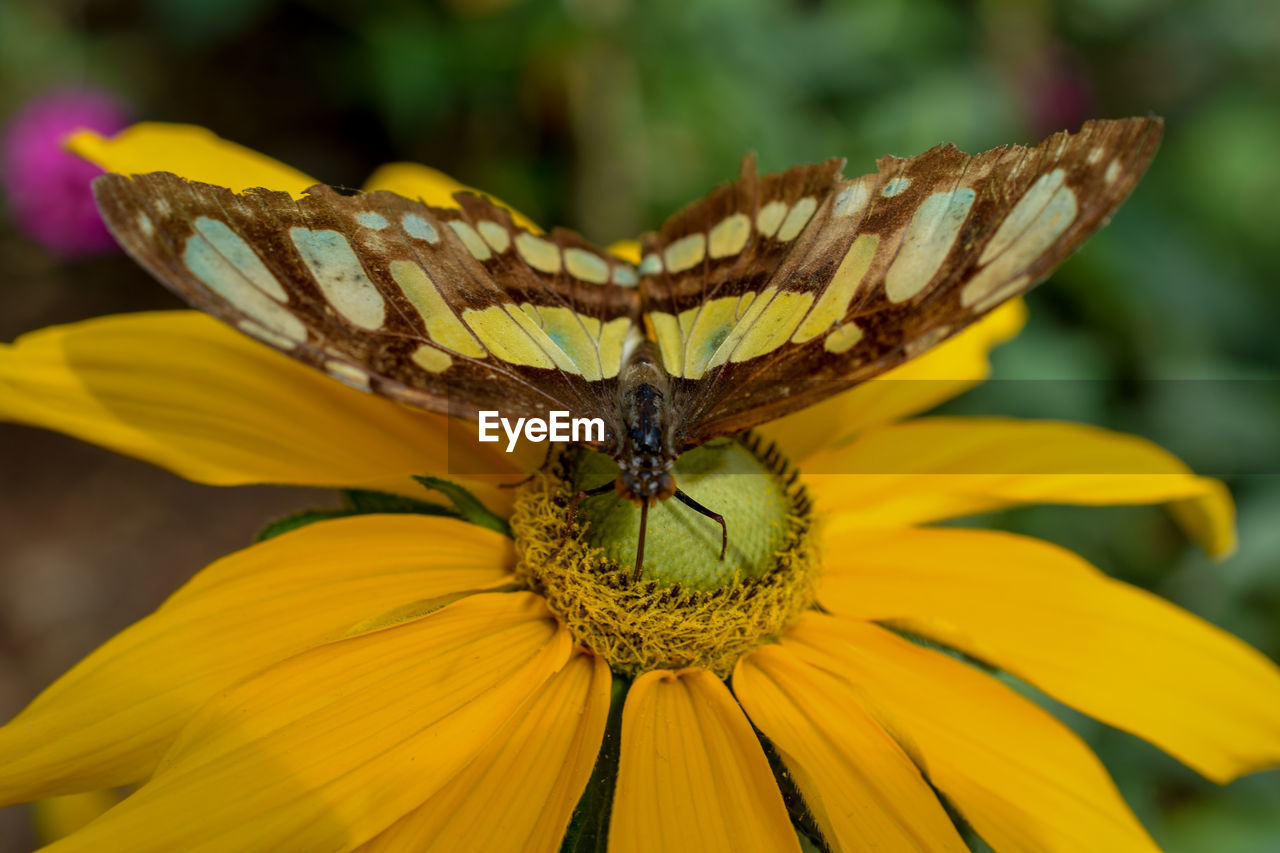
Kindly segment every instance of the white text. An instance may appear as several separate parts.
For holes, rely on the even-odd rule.
[[[517,418],[513,421],[500,415],[499,411],[485,410],[478,413],[478,436],[480,442],[496,442],[501,440],[498,430],[499,425],[508,438],[507,452],[512,453],[522,433],[526,440],[537,443],[545,441],[583,443],[604,441],[605,426],[602,418],[571,418],[568,411],[553,410],[549,413],[549,420],[538,418]]]

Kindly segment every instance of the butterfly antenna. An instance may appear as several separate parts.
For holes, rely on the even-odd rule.
[[[722,544],[719,559],[723,561],[727,550],[727,525],[724,517],[699,503],[681,490],[677,490],[673,495],[688,507],[718,523],[722,529]]]
[[[632,584],[637,583],[641,577],[643,566],[643,560],[647,530],[647,518],[649,506],[647,501],[641,502],[641,510],[640,527],[635,564],[632,577]]]

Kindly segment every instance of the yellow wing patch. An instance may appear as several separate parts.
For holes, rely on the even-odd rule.
[[[759,294],[752,292],[713,299],[675,315],[667,312],[653,311],[646,315],[666,369],[671,375],[691,379],[701,378],[707,371],[728,361],[741,362],[767,354],[784,345],[806,318],[821,314],[814,321],[814,331],[806,337],[806,341],[820,334],[843,315],[875,251],[876,237],[871,234],[858,251],[850,250],[853,260],[837,294],[824,305],[814,306],[815,295],[807,292],[783,291],[771,286]]]
[[[617,376],[621,369],[627,340],[632,332],[633,326],[629,317],[618,317],[603,324],[600,334],[598,347],[603,377],[608,380]]]
[[[411,356],[411,360],[429,372],[440,373],[452,366],[452,359],[447,353],[428,345],[421,345]]]
[[[864,335],[862,329],[852,322],[840,326],[830,332],[824,340],[824,347],[827,351],[838,354],[846,352],[860,341]]]
[[[532,322],[536,323],[544,338],[538,338],[539,342],[561,369],[577,374],[590,381],[600,380],[603,375],[597,344],[601,329],[601,322],[593,317],[580,315],[568,308],[559,306],[536,306],[526,303],[520,307]]]
[[[846,253],[832,279],[791,339],[794,343],[804,343],[815,338],[845,316],[874,258],[880,239],[878,234],[862,234],[854,241]]]
[[[708,236],[708,254],[714,259],[735,255],[743,249],[751,235],[751,222],[749,217],[741,212],[727,217],[710,229]]]
[[[428,334],[433,342],[445,348],[469,357],[484,358],[488,353],[451,309],[432,280],[421,266],[410,261],[398,260],[390,264],[391,275],[404,294],[423,319]]]
[[[684,365],[687,378],[697,378],[703,375],[708,364],[731,333],[741,316],[744,296],[731,296],[711,300],[698,311],[685,335],[684,348]],[[746,294],[748,305],[755,294]]]
[[[469,224],[461,220],[453,220],[448,223],[471,255],[481,262],[491,257],[491,252],[489,246],[476,230]]]
[[[511,364],[548,369],[556,369],[593,381],[616,377],[621,367],[624,345],[632,322],[625,316],[604,323],[594,317],[576,312],[567,307],[509,303],[482,309],[469,309],[463,313],[463,319],[492,355]]]
[[[613,378],[619,373],[622,365],[624,344],[632,324],[628,317],[618,317],[603,324],[599,319],[561,306],[536,306],[526,303],[519,306],[530,321],[537,324],[537,332],[532,335],[561,369],[581,376],[588,381]]]
[[[415,262],[401,260],[390,263],[391,276],[422,319],[430,339],[440,347],[473,358],[493,357],[511,364],[561,370],[591,381],[615,377],[620,371],[625,340],[632,324],[628,317],[619,317],[602,324],[601,320],[563,306],[540,306],[529,303],[500,305],[464,311],[460,320],[425,270]],[[452,365],[452,358],[440,349],[422,346],[410,358],[428,371],[440,372]],[[535,237],[537,241],[554,250],[554,245]],[[608,266],[601,262],[606,278],[609,274]],[[555,250],[557,264],[561,255]]]
[[[1025,285],[1026,277],[1018,274],[1053,245],[1075,220],[1079,210],[1077,199],[1071,188],[1063,184],[1062,170],[1058,169],[1043,176],[1036,182],[1001,225],[978,261],[987,264],[965,286],[961,293],[961,304],[967,307],[991,302],[993,297],[1006,295],[1014,290],[1008,283],[1015,279]]]
[[[757,212],[756,223],[758,231],[764,236],[771,237],[776,233],[788,211],[788,205],[784,202],[776,200],[767,203]]]
[[[692,268],[704,260],[706,249],[706,235],[700,232],[685,236],[673,242],[665,248],[663,255],[666,270],[670,273],[675,274]]]
[[[935,193],[921,203],[912,218],[904,234],[895,260],[889,268],[885,278],[885,294],[891,302],[900,303],[911,299],[923,292],[940,268],[956,240],[976,197],[974,189],[965,187],[948,192]]]
[[[782,222],[775,236],[778,241],[787,242],[798,236],[813,215],[817,207],[817,201],[814,197],[810,196],[801,199],[794,204]]]
[[[776,294],[742,338],[730,357],[733,362],[745,361],[771,352],[786,342],[807,314],[815,299],[814,293],[785,291]]]
[[[756,296],[752,291],[741,295],[716,298],[675,315],[665,312],[650,312],[647,316],[658,344],[664,367],[671,375],[694,379],[700,378],[708,368],[722,364],[746,330],[744,326],[745,315]]]
[[[608,263],[602,258],[588,251],[577,248],[566,248],[563,253],[564,264],[570,274],[581,280],[596,284],[607,284],[610,278],[610,268]]]
[[[463,319],[487,349],[498,358],[509,363],[552,370],[556,365],[507,311],[504,305],[495,305],[484,309],[469,309],[463,312]]]
[[[517,249],[522,258],[532,267],[542,272],[554,275],[559,273],[561,269],[561,256],[558,248],[554,243],[526,232],[518,234],[515,241]]]
[[[492,220],[485,219],[478,222],[476,227],[484,241],[496,253],[500,254],[506,251],[511,245],[511,239],[507,228]]]

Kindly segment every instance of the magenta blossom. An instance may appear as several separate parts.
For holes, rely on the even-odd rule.
[[[100,218],[91,191],[91,181],[102,169],[64,150],[63,142],[71,132],[84,128],[107,134],[115,133],[129,124],[127,111],[117,98],[94,90],[62,90],[38,96],[13,115],[4,131],[2,176],[9,214],[16,227],[57,255],[72,257],[108,250],[116,247]]]

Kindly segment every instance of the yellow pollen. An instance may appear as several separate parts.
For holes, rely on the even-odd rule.
[[[633,675],[652,670],[700,665],[726,678],[740,656],[777,638],[814,600],[820,564],[814,543],[809,499],[775,449],[750,438],[720,440],[685,453],[672,469],[678,485],[699,502],[724,516],[728,525],[728,554],[719,560],[720,526],[675,500],[662,501],[650,510],[643,578],[632,582],[640,510],[612,493],[580,501],[575,517],[570,508],[578,491],[613,479],[618,467],[605,455],[578,449],[566,449],[519,491],[511,520],[518,556],[517,574],[531,588],[543,595],[578,643],[605,657],[614,671]]]

